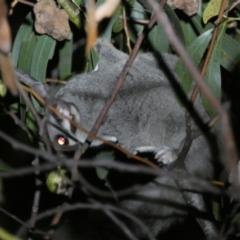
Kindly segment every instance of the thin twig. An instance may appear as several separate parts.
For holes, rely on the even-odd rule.
[[[45,83],[56,83],[66,85],[67,83],[67,81],[57,79],[53,79],[47,78],[45,79]]]
[[[220,22],[223,16],[225,8],[226,8],[228,1],[229,0],[222,0],[221,5],[218,16],[217,20],[215,21],[215,25],[218,25]]]
[[[36,188],[35,192],[34,197],[32,208],[31,218],[31,222],[29,222],[29,231],[35,228],[35,226],[36,220],[35,220],[38,213],[39,206],[41,193],[40,190],[40,186],[42,185],[42,181],[39,178],[39,173],[40,175],[39,168],[39,158],[37,157],[36,156],[33,162],[33,163],[35,170],[35,184]],[[30,233],[28,239],[28,240],[32,240],[32,237],[30,237]]]
[[[55,232],[55,228],[56,226],[59,222],[63,214],[67,208],[69,204],[66,202],[65,202],[59,207],[57,207],[57,208],[52,221],[50,226],[50,230],[44,235],[43,239],[47,240],[51,239],[53,235]]]
[[[127,17],[125,18],[128,22],[129,21],[141,24],[145,25],[149,24],[150,21],[148,19],[144,19],[132,18]],[[124,17],[120,15],[119,17],[120,19],[124,19]]]
[[[208,121],[207,126],[210,128],[214,126],[219,119],[219,117],[220,116],[216,115]]]
[[[236,0],[236,1],[232,3],[232,5],[223,13],[226,14],[234,8],[240,3],[240,0]]]
[[[126,37],[127,45],[129,53],[130,55],[132,51],[131,47],[130,40],[130,39],[127,26],[126,15],[126,11],[124,6],[123,9],[123,16],[124,30]]]

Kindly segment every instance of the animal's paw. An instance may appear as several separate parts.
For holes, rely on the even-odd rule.
[[[150,146],[140,146],[142,147],[137,147],[134,152],[135,155],[143,153],[154,153],[155,155],[156,151],[156,147]]]
[[[103,135],[105,136],[100,136],[101,138],[107,141],[115,143],[118,143],[118,141],[116,137],[112,136],[111,136]],[[99,140],[94,140],[91,145],[91,147],[97,147],[103,144],[104,144],[104,142]]]
[[[169,164],[173,162],[177,159],[177,154],[176,150],[172,149],[174,148],[166,147],[164,147],[160,150],[156,151],[155,158],[159,164],[161,164],[165,165]]]
[[[151,146],[140,146],[142,147],[137,147],[134,152],[135,155],[140,154],[153,154],[154,158],[155,158],[159,165],[164,165],[169,164],[173,162],[177,159],[177,151],[172,148],[166,146],[159,148],[158,148]]]

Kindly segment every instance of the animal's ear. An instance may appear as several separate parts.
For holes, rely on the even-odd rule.
[[[57,118],[61,119],[65,120],[64,119],[68,122],[65,118],[65,117],[74,121],[78,123],[79,123],[81,119],[80,118],[80,114],[76,106],[73,104],[58,98],[54,98],[48,102],[48,104],[54,106],[61,114],[62,115],[57,115]],[[56,115],[55,113],[54,115]]]
[[[106,66],[110,66],[113,64],[118,62],[122,60],[126,60],[128,57],[128,55],[116,49],[107,39],[103,38],[99,38],[96,42],[94,46],[95,49],[99,56],[98,68],[99,70],[103,69],[102,70],[106,69]]]
[[[48,96],[48,90],[49,90],[47,85],[40,82],[35,79],[28,74],[23,71],[19,69],[15,69],[16,74],[20,81],[32,89],[39,94],[42,98],[46,99]]]

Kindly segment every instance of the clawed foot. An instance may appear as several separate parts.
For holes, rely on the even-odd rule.
[[[154,154],[154,157],[159,164],[161,164],[165,165],[169,164],[173,162],[177,159],[177,151],[172,148],[164,146],[165,147],[160,148],[160,149],[155,147],[149,146],[142,146],[144,147],[139,147],[135,149],[134,154],[152,153]]]
[[[112,136],[108,136],[104,135],[106,136],[101,136],[101,138],[107,141],[113,142],[114,143],[118,143],[118,141],[116,137]],[[91,145],[91,147],[97,147],[105,143],[99,140],[94,140]]]
[[[176,150],[172,149],[174,148],[167,147],[163,147],[162,149],[157,152],[156,151],[155,158],[156,159],[158,163],[160,163],[165,164],[163,165],[169,164],[173,162],[177,159],[177,154]]]

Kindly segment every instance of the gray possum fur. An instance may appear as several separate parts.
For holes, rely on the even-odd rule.
[[[179,103],[169,81],[160,68],[158,62],[152,53],[139,54],[131,67],[127,76],[118,94],[97,134],[103,138],[117,140],[119,145],[133,153],[138,152],[153,151],[158,162],[170,163],[176,159],[177,154],[182,146],[186,136],[185,109]],[[99,39],[95,46],[99,56],[98,71],[77,75],[71,78],[69,82],[54,95],[52,101],[63,114],[71,118],[90,131],[106,101],[112,93],[115,83],[122,69],[128,58],[126,54],[118,50],[104,39]],[[157,185],[161,184],[175,186],[175,181],[168,178],[159,177],[147,184],[134,194],[134,199],[123,200],[119,204],[122,208],[139,216],[145,215],[142,220],[150,230],[154,237],[171,226],[175,222],[182,221],[187,214],[186,203],[181,193],[167,188],[162,188]],[[186,169],[191,174],[206,179],[210,179],[214,176],[209,144],[203,135],[195,139],[185,160]],[[77,140],[82,143],[86,140],[87,135],[71,126],[67,121],[48,113],[50,122],[62,128],[73,138],[69,140],[69,145],[74,145]],[[98,234],[86,237],[82,234],[77,235],[76,228],[73,233],[70,229],[66,239],[123,239],[125,238],[110,235],[102,237]],[[204,210],[204,203],[200,194],[192,194],[192,203],[198,210]],[[205,123],[208,118],[199,98],[194,105],[194,107]],[[63,134],[60,130],[55,128],[51,123],[47,127],[51,141],[56,141],[56,136]],[[146,237],[145,232],[134,224],[128,224],[138,240]],[[164,54],[163,58],[169,68],[173,69],[178,58],[169,54]],[[207,221],[205,234],[210,236],[215,231],[211,223]],[[152,198],[155,202],[140,201],[142,197]],[[94,229],[93,224],[89,223],[95,232],[101,226]],[[96,225],[103,226],[100,219]],[[196,128],[194,120],[191,125]],[[95,141],[95,145],[100,144]]]

